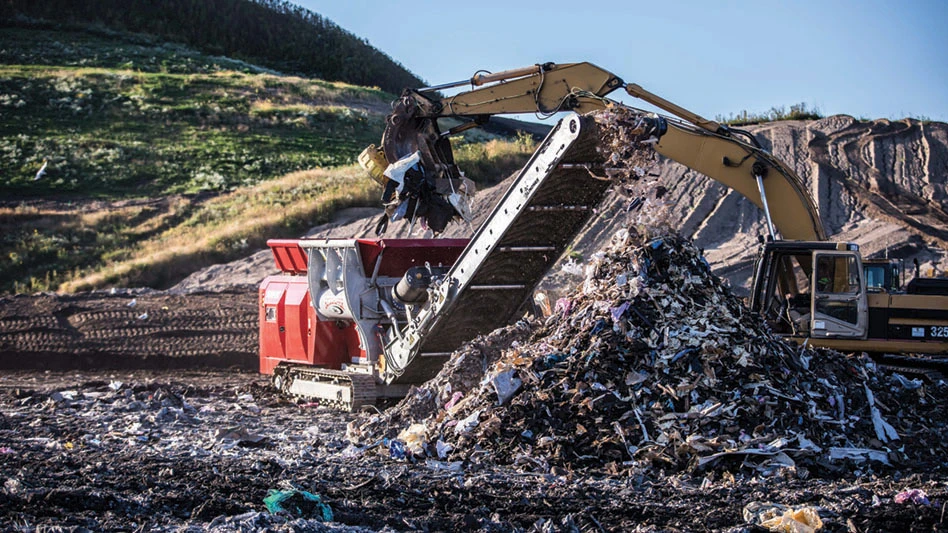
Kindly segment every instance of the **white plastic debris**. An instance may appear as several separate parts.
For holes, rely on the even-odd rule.
[[[454,448],[451,444],[447,443],[440,439],[436,443],[436,452],[439,458],[440,459],[444,459]]]
[[[225,449],[242,444],[255,445],[261,444],[266,438],[265,436],[252,433],[245,428],[239,427],[232,427],[228,428],[222,428],[216,432],[215,439],[219,441]]]
[[[473,221],[473,200],[476,189],[473,181],[469,179],[462,177],[460,187],[455,191],[452,180],[447,180],[452,188],[452,192],[447,195],[447,199],[464,221],[469,222]]]
[[[902,375],[897,373],[892,374],[893,379],[897,381],[901,386],[908,390],[915,390],[921,387],[924,383],[919,379],[909,379]]]
[[[423,446],[425,441],[426,427],[424,424],[416,423],[403,430],[398,434],[397,439],[403,442],[408,450],[415,455],[423,455]]]
[[[890,440],[899,440],[899,435],[893,426],[883,419],[877,406],[872,392],[868,385],[864,385],[869,404],[873,423],[876,435],[879,440],[886,443]]]
[[[583,275],[584,271],[583,265],[571,257],[567,261],[562,264],[561,269],[563,272],[570,275],[579,276]]]
[[[828,449],[830,460],[852,460],[858,462],[863,462],[868,460],[872,461],[876,461],[886,465],[890,465],[887,453],[883,451],[865,448],[845,447],[832,447]]]
[[[394,162],[390,164],[383,173],[383,175],[400,184],[399,187],[399,191],[404,181],[404,175],[408,170],[420,162],[421,158],[421,152],[417,151]]]
[[[522,385],[522,380],[516,377],[516,369],[509,369],[495,375],[492,382],[498,398],[497,405],[504,405],[519,391]]]
[[[460,434],[465,434],[469,433],[479,425],[479,420],[482,410],[476,410],[465,418],[459,421],[455,429],[455,433]]]
[[[427,459],[425,464],[429,469],[439,471],[462,472],[463,462],[459,461],[447,462],[431,459]]]
[[[744,520],[748,523],[758,525],[774,532],[795,533],[812,533],[822,528],[823,524],[817,509],[811,506],[803,506],[791,507],[781,504],[766,502],[751,502],[744,507],[743,512]]]
[[[50,397],[53,401],[58,403],[64,401],[74,401],[78,392],[74,390],[68,390],[64,391],[57,391],[50,394]]]

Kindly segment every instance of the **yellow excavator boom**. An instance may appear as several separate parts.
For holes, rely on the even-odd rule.
[[[543,119],[563,110],[581,113],[624,105],[605,97],[622,87],[630,95],[657,107],[670,114],[667,131],[655,146],[657,152],[705,175],[740,193],[768,214],[768,222],[784,239],[814,241],[827,239],[817,208],[802,179],[791,169],[762,148],[751,134],[704,118],[648,91],[636,84],[627,84],[614,74],[588,62],[564,64],[549,63],[491,74],[478,74],[467,80],[417,90],[406,90],[401,99],[403,108],[411,106],[414,119],[435,119],[443,117],[469,117],[482,124],[491,115],[535,112]],[[401,119],[397,110],[390,119],[389,142],[382,140],[390,162],[414,150],[415,145],[404,145],[404,137],[396,139],[390,133]],[[436,91],[469,84],[473,89],[442,98]]]

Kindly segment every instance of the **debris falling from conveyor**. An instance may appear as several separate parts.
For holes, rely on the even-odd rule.
[[[595,119],[600,128],[600,140],[599,151],[604,155],[607,174],[613,181],[623,184],[641,179],[656,160],[657,153],[649,148],[658,141],[657,137],[650,135],[654,127],[655,117],[627,108],[617,107],[594,113]]]
[[[629,199],[626,210],[631,216],[630,222],[643,231],[671,232],[671,206],[664,198],[668,190],[658,179],[658,175],[651,172],[658,157],[653,147],[659,140],[654,134],[658,119],[653,115],[622,107],[617,107],[593,113],[600,130],[600,150],[605,160],[606,176],[612,181],[617,192]]]

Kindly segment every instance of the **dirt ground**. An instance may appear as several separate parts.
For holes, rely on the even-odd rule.
[[[257,292],[255,286],[233,286],[221,292],[193,292],[189,294],[141,290],[98,291],[73,295],[41,294],[0,298],[0,369],[112,369],[116,368],[159,369],[206,367],[235,367],[245,369],[257,369]]]
[[[389,458],[386,447],[353,450],[344,439],[345,425],[355,416],[292,403],[274,395],[259,375],[235,370],[110,371],[7,371],[0,380],[0,480],[0,521],[6,530],[31,531],[53,526],[68,530],[275,530],[298,531],[349,530],[441,531],[458,530],[509,531],[764,531],[746,523],[741,512],[751,501],[817,506],[826,531],[938,531],[947,529],[943,521],[948,492],[943,473],[848,471],[837,479],[763,478],[742,475],[651,477],[588,477],[577,471],[538,476],[505,469],[459,469],[435,462],[414,464]],[[313,518],[268,514],[262,501],[271,489],[296,489],[318,494],[332,510],[333,522],[324,524]],[[924,489],[930,504],[895,503],[892,497],[906,489]]]

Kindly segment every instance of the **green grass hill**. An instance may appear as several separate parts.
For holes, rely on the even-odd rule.
[[[349,206],[378,205],[379,189],[354,163],[361,149],[379,141],[393,94],[377,88],[287,74],[245,61],[210,54],[158,37],[75,23],[68,27],[32,18],[28,23],[0,26],[0,294],[48,290],[72,291],[121,286],[167,287],[205,265],[237,258],[265,245],[266,239],[294,237],[329,218],[335,210]],[[458,160],[470,162],[468,174],[482,181],[494,179],[522,164],[532,149],[532,138],[513,139],[509,125],[500,135],[472,136],[457,149]],[[493,163],[501,164],[496,177],[484,178]]]
[[[384,111],[392,97],[382,91],[335,82],[233,70],[206,57],[155,47],[149,61],[155,58],[167,66],[159,72],[143,72],[127,61],[115,67],[23,64],[7,60],[0,67],[0,103],[4,116],[0,124],[0,186],[8,196],[79,192],[86,195],[162,194],[226,189],[239,185],[250,185],[294,170],[351,163],[365,145],[377,141],[384,126]],[[0,40],[18,39],[32,30],[0,29]],[[32,180],[46,161],[45,180]],[[65,34],[57,41],[70,47],[72,34]],[[85,50],[93,46],[88,38],[82,40]]]

